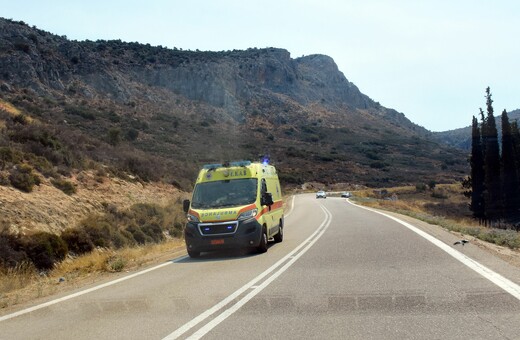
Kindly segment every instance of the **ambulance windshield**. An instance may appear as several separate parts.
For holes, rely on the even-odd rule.
[[[192,208],[199,209],[205,209],[238,206],[255,203],[257,195],[257,178],[248,178],[246,179],[239,179],[219,181],[199,183],[195,186],[192,203]]]

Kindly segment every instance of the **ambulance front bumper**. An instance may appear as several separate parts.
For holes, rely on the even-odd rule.
[[[257,247],[260,243],[262,235],[262,227],[255,218],[241,221],[231,221],[210,223],[192,222],[188,222],[185,227],[184,234],[187,249],[191,251],[197,251],[201,252],[225,249],[232,249],[253,247]]]

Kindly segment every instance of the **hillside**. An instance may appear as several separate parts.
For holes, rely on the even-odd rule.
[[[455,147],[468,152],[471,150],[471,133],[472,129],[471,125],[466,126],[466,127],[448,131],[440,132],[434,132],[433,137],[438,141],[446,144],[450,146]],[[519,120],[520,118],[520,109],[518,109],[507,113],[510,121]],[[495,120],[497,128],[499,140],[501,140],[502,127],[501,116],[502,115],[495,116]]]
[[[75,226],[77,222],[88,216],[100,215],[112,209],[125,210],[137,203],[151,203],[163,206],[174,204],[179,202],[181,198],[187,198],[186,194],[169,185],[156,183],[143,184],[139,182],[126,181],[109,176],[100,176],[94,172],[84,171],[71,176],[71,180],[77,188],[77,192],[73,195],[68,195],[55,187],[46,179],[29,194],[11,187],[0,186],[0,227],[5,226],[11,232],[31,233],[35,230],[44,231],[58,234],[64,230]]]
[[[86,170],[106,165],[114,175],[133,174],[145,181],[163,181],[188,190],[199,166],[205,162],[239,159],[252,159],[267,153],[279,169],[284,185],[299,185],[310,180],[328,184],[340,182],[357,183],[372,186],[388,186],[405,183],[458,180],[466,174],[467,166],[464,153],[429,139],[427,131],[409,121],[403,114],[382,106],[365,95],[339,71],[332,58],[320,54],[293,59],[286,50],[273,48],[212,52],[186,51],[118,41],[72,41],[18,22],[0,19],[0,97],[4,106],[20,112],[22,119],[8,110],[0,110],[1,146],[19,150],[27,162],[33,157],[43,157],[56,169],[65,175],[72,169]]]

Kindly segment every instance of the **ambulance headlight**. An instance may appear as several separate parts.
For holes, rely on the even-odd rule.
[[[199,220],[196,216],[189,214],[187,214],[187,218],[188,222],[199,222]]]
[[[240,220],[244,220],[256,217],[256,216],[258,213],[258,209],[253,209],[244,212],[239,215],[237,219]]]

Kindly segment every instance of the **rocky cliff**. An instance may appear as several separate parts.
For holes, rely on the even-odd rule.
[[[252,158],[268,152],[278,163],[286,183],[297,184],[312,180],[324,182],[360,182],[373,185],[388,185],[431,178],[450,180],[460,177],[466,165],[462,154],[428,139],[427,131],[409,121],[403,114],[382,106],[365,95],[339,71],[332,58],[322,55],[312,55],[293,59],[287,50],[272,48],[211,52],[187,51],[119,41],[72,41],[18,22],[0,19],[0,98],[30,116],[60,131],[61,136],[81,135],[91,146],[82,147],[68,141],[61,142],[88,158],[122,167],[127,171],[142,170],[148,164],[159,164],[147,173],[179,182],[189,182],[201,162],[228,159]]]

